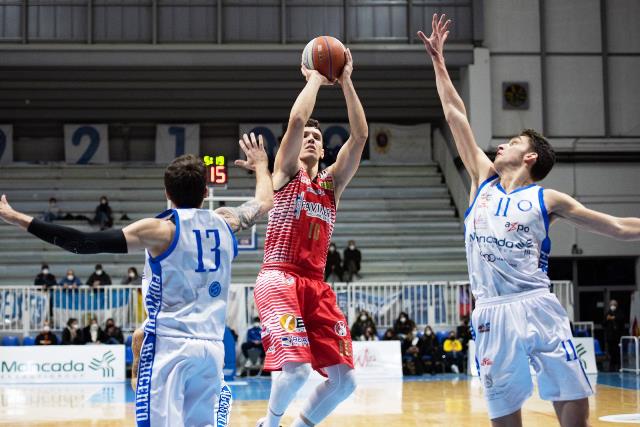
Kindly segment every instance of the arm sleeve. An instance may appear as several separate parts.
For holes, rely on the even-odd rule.
[[[27,231],[42,240],[60,247],[70,252],[78,254],[115,253],[128,253],[126,240],[122,230],[109,230],[97,232],[83,232],[72,228],[51,223],[47,223],[38,219],[34,219],[30,224]]]

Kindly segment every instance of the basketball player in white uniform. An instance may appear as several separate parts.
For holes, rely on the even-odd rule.
[[[568,195],[536,185],[551,169],[555,160],[555,153],[545,138],[537,132],[528,129],[499,146],[493,163],[477,145],[468,121],[465,108],[448,75],[443,58],[443,45],[448,36],[449,20],[433,15],[431,36],[418,32],[433,62],[438,93],[459,154],[471,179],[470,206],[465,215],[465,240],[471,287],[477,303],[472,318],[476,342],[476,356],[493,426],[522,426],[521,407],[533,390],[529,362],[536,369],[540,398],[552,401],[562,427],[580,427],[588,425],[588,398],[592,390],[575,350],[567,314],[554,295],[550,293],[547,271],[551,243],[548,234],[549,225],[556,220],[565,220],[583,229],[622,240],[640,239],[640,218],[618,218],[586,208]]]
[[[122,229],[88,233],[38,220],[13,210],[3,195],[0,201],[0,218],[24,229],[41,239],[75,253],[123,253],[137,249],[147,249],[143,292],[148,318],[144,325],[144,340],[140,351],[136,399],[136,419],[139,426],[214,426],[214,405],[220,391],[224,355],[223,340],[227,298],[231,277],[231,262],[238,252],[234,232],[250,226],[272,207],[273,191],[267,158],[261,138],[245,135],[239,143],[248,159],[235,161],[237,165],[256,172],[256,197],[237,208],[225,207],[212,211],[201,208],[206,192],[206,176],[204,162],[192,155],[185,155],[174,160],[165,171],[165,191],[174,208],[154,218],[142,219]]]

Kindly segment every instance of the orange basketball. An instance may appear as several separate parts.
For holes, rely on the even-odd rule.
[[[345,46],[337,39],[330,36],[321,36],[315,38],[308,43],[305,48],[302,55],[302,62],[306,68],[316,70],[326,77],[332,82],[341,75],[345,62]]]

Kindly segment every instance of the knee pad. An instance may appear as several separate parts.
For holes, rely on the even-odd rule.
[[[345,399],[351,395],[354,391],[356,387],[355,373],[353,369],[350,369],[342,372],[337,376],[330,377],[327,385],[333,389],[334,394],[340,401]]]
[[[284,381],[288,383],[291,387],[298,388],[302,386],[307,380],[312,370],[310,364],[306,363],[284,363],[280,377]]]

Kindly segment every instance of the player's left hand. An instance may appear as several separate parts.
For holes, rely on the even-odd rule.
[[[239,159],[234,162],[235,165],[251,171],[255,171],[257,167],[268,167],[268,157],[264,148],[264,144],[262,135],[258,135],[257,139],[253,132],[248,136],[247,134],[243,134],[243,138],[239,140],[239,145],[246,156],[246,160]]]
[[[418,31],[418,37],[422,40],[426,50],[432,58],[437,58],[442,56],[445,42],[449,35],[449,27],[452,21],[450,20],[445,20],[447,15],[443,14],[438,16],[435,12],[432,18],[432,33],[428,38],[423,31]]]
[[[345,51],[345,64],[342,71],[341,75],[337,79],[340,85],[342,86],[344,82],[351,79],[351,75],[353,71],[353,60],[352,55],[348,47]]]
[[[1,198],[0,199],[0,218],[6,222],[12,224],[11,218],[14,212],[15,212],[11,206],[9,204],[5,194],[2,194]]]

